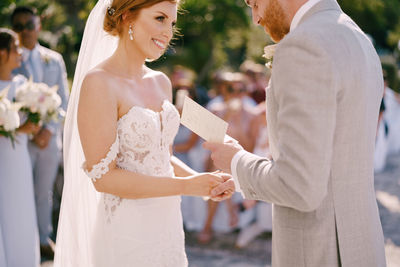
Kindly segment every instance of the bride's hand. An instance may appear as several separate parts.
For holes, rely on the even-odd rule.
[[[185,182],[184,193],[184,195],[199,196],[210,196],[211,194],[211,190],[215,187],[219,185],[224,182],[224,179],[216,172],[212,173],[201,173],[188,177]]]

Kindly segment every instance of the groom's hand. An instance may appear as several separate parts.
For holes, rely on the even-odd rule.
[[[220,175],[224,180],[224,182],[217,186],[212,189],[211,194],[211,200],[216,201],[222,201],[227,199],[231,197],[235,191],[235,186],[232,178],[231,175],[227,174],[220,174]]]
[[[243,147],[241,146],[236,142],[232,141],[228,141],[223,144],[218,143],[206,142],[203,145],[204,148],[210,150],[211,152],[211,158],[213,161],[215,166],[219,169],[227,173],[231,173],[231,162],[233,157],[238,151],[243,150]]]

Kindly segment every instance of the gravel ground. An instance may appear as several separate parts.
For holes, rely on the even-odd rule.
[[[195,233],[186,233],[186,248],[190,267],[270,267],[271,261],[271,234],[266,234],[262,235],[255,240],[247,247],[243,249],[238,249],[233,246],[237,237],[237,233],[227,234],[217,234],[211,243],[205,246],[197,244]],[[375,175],[375,186],[382,225],[385,238],[385,244],[387,263],[387,267],[400,267],[400,155],[389,156],[387,166],[383,172]],[[42,263],[41,267],[52,267],[52,262],[48,261]]]
[[[388,267],[400,267],[400,153],[399,155],[395,155],[388,158],[387,166],[383,172],[375,175],[375,187],[383,230],[385,239],[386,246],[385,247]]]

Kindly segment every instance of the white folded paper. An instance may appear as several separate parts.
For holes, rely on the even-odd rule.
[[[224,143],[226,133],[228,127],[228,123],[223,120],[204,108],[188,97],[186,95],[184,102],[182,114],[181,119],[181,123],[199,136],[207,141],[211,142],[220,143]]]

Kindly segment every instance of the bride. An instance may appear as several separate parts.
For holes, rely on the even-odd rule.
[[[54,266],[188,266],[184,248],[184,236],[180,205],[180,195],[209,196],[212,188],[224,181],[222,175],[215,173],[196,173],[170,154],[171,145],[179,127],[179,115],[171,102],[172,91],[170,81],[163,73],[152,70],[145,66],[146,59],[155,60],[163,54],[173,36],[179,0],[99,0],[89,17],[85,30],[76,71],[65,125],[64,142],[64,157],[65,179]]]

